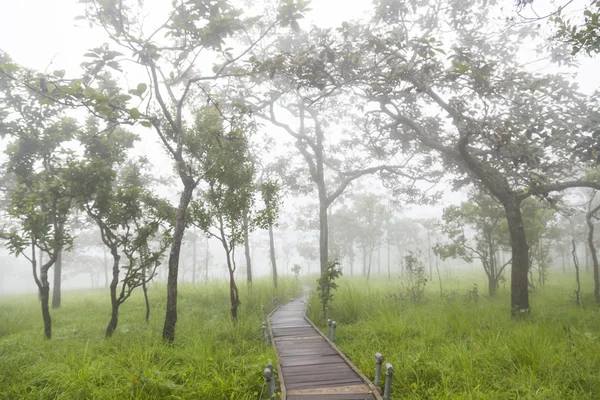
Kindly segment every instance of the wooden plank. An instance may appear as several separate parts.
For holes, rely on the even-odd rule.
[[[346,394],[333,394],[301,395],[288,395],[286,400],[376,400],[375,396],[371,393],[350,393]]]
[[[269,315],[268,322],[275,349],[278,355],[278,373],[280,382],[282,399],[297,400],[381,400],[380,394],[372,392],[374,387],[362,374],[356,372],[355,368],[323,334],[305,316],[306,308],[304,299],[298,299],[284,305],[280,306]]]

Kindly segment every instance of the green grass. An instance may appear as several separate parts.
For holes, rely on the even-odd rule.
[[[330,315],[338,324],[336,343],[369,378],[373,378],[375,366],[374,353],[380,351],[394,367],[392,398],[421,399],[597,399],[600,395],[600,312],[588,294],[584,308],[577,307],[571,297],[573,289],[572,277],[558,276],[530,296],[533,312],[529,321],[516,321],[510,318],[510,298],[507,290],[501,290],[496,299],[481,296],[477,302],[467,300],[465,293],[473,286],[472,278],[461,277],[459,289],[454,297],[441,299],[436,282],[429,284],[425,303],[414,304],[397,296],[402,290],[399,278],[388,281],[378,281],[366,286],[364,282],[351,278],[342,278],[330,308]],[[312,320],[323,327],[318,300],[313,294],[309,300]],[[591,293],[590,278],[586,276],[584,290]],[[457,281],[446,282],[450,289],[456,289]],[[476,281],[480,289],[486,287],[483,281]]]
[[[0,399],[258,399],[263,388],[262,372],[268,361],[275,361],[276,357],[272,349],[264,349],[261,338],[261,305],[269,303],[275,293],[266,279],[255,283],[252,290],[248,291],[244,283],[240,282],[241,302],[239,323],[232,324],[230,317],[227,283],[193,286],[180,285],[179,310],[175,344],[165,344],[161,337],[165,305],[166,287],[155,285],[150,290],[152,312],[149,324],[144,321],[145,308],[140,292],[121,306],[119,324],[113,338],[106,340],[104,334],[110,315],[108,290],[81,291],[63,293],[63,308],[52,310],[53,326],[53,340],[43,339],[41,312],[35,295],[0,298]],[[281,302],[299,294],[300,285],[292,279],[280,279],[277,295]]]

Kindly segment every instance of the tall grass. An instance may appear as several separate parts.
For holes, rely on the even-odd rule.
[[[178,324],[176,342],[172,345],[165,344],[161,337],[166,287],[155,285],[150,289],[152,312],[149,324],[144,321],[145,310],[142,296],[138,293],[121,307],[119,325],[113,338],[104,340],[104,332],[110,316],[109,294],[103,290],[63,293],[63,308],[52,311],[54,339],[48,341],[43,338],[40,308],[35,295],[0,298],[0,399],[258,399],[263,388],[262,371],[268,361],[275,361],[276,357],[272,349],[264,349],[261,338],[261,308],[264,303],[270,311],[273,296],[277,294],[280,303],[300,293],[300,285],[293,279],[280,279],[277,293],[267,279],[255,282],[251,290],[240,284],[242,304],[237,325],[231,322],[227,283],[180,287]]]
[[[466,293],[472,286],[471,278],[463,280],[462,288],[452,295],[442,297],[431,284],[424,303],[416,304],[403,299],[401,282],[379,282],[366,286],[364,282],[346,278],[340,280],[340,286],[330,306],[330,315],[338,324],[336,343],[366,375],[373,379],[375,363],[374,352],[381,351],[394,366],[393,398],[436,399],[600,399],[600,311],[590,300],[585,308],[579,308],[572,302],[572,281],[556,277],[553,282],[531,294],[533,314],[529,321],[516,321],[510,318],[510,298],[507,290],[500,291],[497,298],[491,299],[481,295],[477,301],[467,299]],[[314,295],[309,299],[312,320],[323,326],[317,299]],[[479,288],[486,287],[483,282],[477,282]]]

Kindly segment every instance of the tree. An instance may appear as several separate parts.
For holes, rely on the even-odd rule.
[[[518,37],[536,36],[530,26],[495,29],[487,24],[494,7],[480,7],[474,4],[400,2],[396,1],[378,1],[372,24],[359,30],[353,38],[363,44],[355,46],[362,59],[366,96],[378,105],[385,120],[381,127],[408,146],[415,146],[459,176],[454,182],[459,185],[470,180],[489,191],[503,206],[507,220],[512,252],[511,287],[511,309],[514,316],[526,314],[530,311],[528,292],[529,251],[521,210],[521,201],[533,195],[549,199],[549,193],[577,186],[599,186],[596,182],[583,181],[582,161],[588,163],[593,146],[590,133],[594,101],[576,92],[573,84],[560,75],[530,73],[520,65]]]
[[[378,195],[370,193],[364,193],[354,197],[353,212],[356,223],[358,228],[357,233],[357,242],[362,249],[363,257],[363,275],[366,276],[367,283],[370,277],[372,266],[372,256],[375,249],[380,245],[383,238],[385,222],[389,216],[387,209],[380,201]]]
[[[557,8],[546,15],[540,15],[535,11],[534,6],[538,3],[533,0],[517,0],[516,4],[520,12],[528,5],[532,7],[535,17],[525,17],[525,21],[532,21],[536,22],[542,20],[547,19],[554,23],[559,30],[555,33],[555,38],[566,43],[572,47],[572,54],[575,55],[583,51],[590,55],[600,52],[600,1],[596,0],[590,0],[588,5],[581,10],[577,10],[582,14],[573,20],[567,15],[568,7],[573,1],[566,1],[561,4],[552,4]]]
[[[202,187],[202,199],[192,203],[190,221],[201,229],[208,235],[217,239],[224,249],[229,276],[231,315],[234,322],[238,319],[239,293],[235,280],[236,265],[235,260],[235,250],[244,240],[244,223],[252,206],[255,187],[253,183],[255,171],[249,154],[245,128],[242,122],[225,128],[218,109],[208,106],[198,112],[196,116],[196,132],[205,132],[202,136],[196,138],[198,149],[203,148],[209,157],[207,161],[214,165],[205,176],[206,187]]]
[[[153,27],[143,23],[141,19],[144,14],[142,2],[84,0],[86,18],[104,31],[111,43],[90,50],[86,55],[89,60],[82,64],[86,74],[82,77],[66,80],[64,71],[56,71],[52,74],[39,74],[18,78],[13,75],[13,64],[1,63],[0,74],[36,91],[48,101],[85,109],[108,122],[112,126],[120,124],[139,124],[153,129],[173,162],[183,185],[169,258],[166,311],[163,338],[171,343],[174,339],[177,316],[177,287],[179,255],[186,224],[187,212],[194,190],[208,171],[197,169],[201,166],[213,168],[202,161],[205,154],[196,154],[187,147],[190,143],[187,116],[200,104],[212,104],[218,108],[224,102],[230,104],[236,88],[229,87],[227,91],[231,96],[227,99],[217,99],[211,91],[214,87],[231,83],[262,71],[254,69],[251,51],[278,26],[297,28],[298,20],[307,6],[303,0],[282,2],[273,20],[262,18],[259,9],[255,15],[246,16],[226,0],[211,2],[185,2],[173,5],[162,24]],[[120,85],[125,86],[126,72],[122,66],[129,63],[128,71],[136,71],[135,76],[147,78],[128,91],[117,85],[107,84],[107,71],[118,73]],[[199,57],[214,60],[214,68],[209,72],[197,66]],[[240,50],[234,55],[233,45]]]
[[[171,241],[171,229],[168,225],[174,222],[174,211],[168,203],[155,197],[147,187],[148,178],[141,172],[147,168],[147,162],[143,160],[126,162],[126,152],[132,147],[135,137],[126,131],[116,128],[103,135],[97,120],[90,119],[87,123],[87,130],[81,134],[80,138],[85,150],[85,159],[71,167],[71,183],[78,194],[78,205],[99,228],[102,241],[109,250],[113,260],[112,271],[112,279],[110,283],[111,317],[106,330],[106,338],[112,336],[118,324],[120,306],[128,299],[136,288],[143,287],[146,303],[146,319],[150,313],[146,290],[147,283],[153,278],[163,256]],[[152,242],[156,237],[160,238],[156,247],[152,248]],[[121,280],[120,273],[125,272]]]
[[[252,106],[256,114],[287,133],[304,162],[304,173],[308,172],[312,186],[311,190],[316,190],[319,203],[319,253],[321,272],[325,271],[329,263],[329,230],[328,212],[330,207],[354,181],[368,175],[377,174],[387,178],[402,176],[414,181],[405,164],[412,156],[390,160],[389,156],[395,148],[373,128],[373,123],[364,112],[364,105],[356,107],[357,99],[349,88],[356,75],[344,73],[355,63],[346,55],[353,44],[345,40],[338,43],[330,31],[313,27],[309,33],[298,31],[280,39],[272,52],[262,55],[262,65],[271,71],[271,83],[264,93],[248,95],[254,102]],[[346,109],[344,113],[338,112],[342,108]]]
[[[17,184],[8,196],[9,201],[5,210],[14,223],[12,229],[2,235],[8,249],[15,255],[23,255],[31,264],[34,279],[39,291],[46,339],[52,337],[51,320],[49,308],[50,284],[48,278],[49,269],[55,264],[62,249],[68,249],[72,242],[72,238],[69,232],[68,220],[73,202],[74,193],[67,179],[68,165],[75,156],[62,145],[72,139],[77,129],[75,121],[63,117],[61,108],[43,104],[38,96],[27,91],[5,87],[4,97],[6,113],[1,125],[7,135],[13,138],[5,150],[9,160],[5,165],[7,173],[14,174]],[[43,264],[36,256],[36,250],[47,255],[47,259]]]
[[[468,202],[464,202],[459,206],[450,206],[444,209],[443,216],[443,233],[451,240],[450,244],[437,246],[437,250],[442,259],[453,258],[460,258],[470,263],[474,259],[480,259],[488,281],[488,293],[490,297],[495,297],[500,279],[505,268],[511,261],[501,265],[498,259],[498,254],[500,246],[507,242],[503,235],[507,235],[505,229],[500,228],[505,219],[504,212],[500,204],[492,197],[483,191],[474,190],[470,193]]]
[[[279,182],[272,180],[267,180],[260,184],[260,192],[264,204],[264,208],[257,218],[258,218],[258,225],[264,229],[268,229],[269,235],[270,258],[272,269],[273,280],[275,290],[277,287],[277,267],[276,262],[273,229],[277,221],[282,201],[281,202]]]

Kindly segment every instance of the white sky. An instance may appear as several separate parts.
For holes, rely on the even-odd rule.
[[[99,45],[107,40],[96,30],[90,30],[86,20],[75,20],[75,17],[82,14],[83,7],[74,0],[0,0],[0,48],[8,53],[17,63],[42,71],[46,70],[65,69],[68,73],[77,74],[79,64],[83,59],[83,55],[88,49]],[[371,0],[313,0],[311,6],[313,10],[309,15],[307,20],[321,26],[339,26],[343,21],[361,17],[371,5]],[[590,93],[600,87],[600,58],[581,57],[578,79],[582,91]],[[428,207],[416,207],[410,214],[428,217],[441,215],[441,206],[435,209]],[[138,149],[140,153],[155,157],[159,147],[150,142],[142,141]],[[445,203],[460,201],[462,196],[457,193],[450,193]],[[146,0],[147,4],[157,2],[160,8],[171,3],[167,0]],[[168,162],[160,166],[162,175],[169,173],[171,168]],[[499,0],[507,3],[506,9],[512,8],[513,0]],[[4,147],[0,140],[0,150]],[[539,5],[545,0],[538,0]]]

